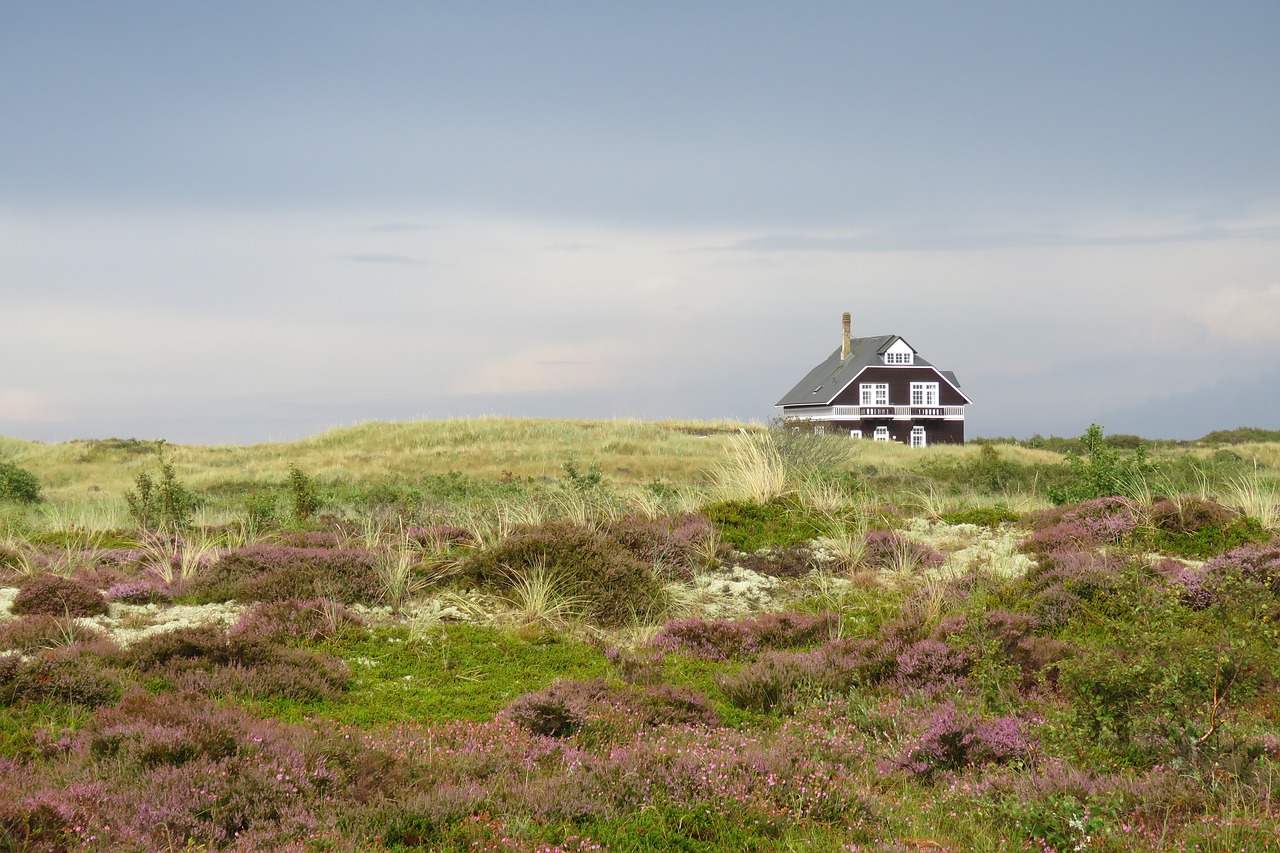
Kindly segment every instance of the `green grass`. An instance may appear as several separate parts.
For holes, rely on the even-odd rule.
[[[430,628],[414,639],[407,628],[375,629],[339,642],[313,646],[319,650],[343,658],[353,670],[347,695],[335,701],[307,703],[279,700],[258,703],[265,713],[291,722],[317,716],[345,725],[372,727],[410,721],[487,720],[513,699],[560,679],[585,679],[607,675],[608,668],[601,651],[589,645],[553,635],[535,643],[490,627],[459,624]]]

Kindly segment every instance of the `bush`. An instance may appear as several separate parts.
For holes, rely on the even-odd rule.
[[[215,624],[179,629],[143,638],[122,653],[122,660],[142,672],[169,680],[174,688],[205,693],[289,698],[304,701],[336,698],[345,688],[351,674],[343,662],[335,658],[298,649],[283,648],[260,636],[250,635],[242,631],[229,633]]]
[[[1210,561],[1204,568],[1203,576],[1207,584],[1220,584],[1241,581],[1266,589],[1273,595],[1280,595],[1280,539],[1273,539],[1264,544],[1252,544],[1238,547]]]
[[[894,571],[906,571],[933,568],[942,564],[946,560],[942,554],[925,545],[912,541],[896,531],[873,531],[866,537],[866,548],[863,561],[869,567]]]
[[[27,504],[36,503],[41,500],[41,487],[37,478],[29,471],[13,463],[0,461],[0,502],[6,501]]]
[[[1071,478],[1064,484],[1049,488],[1049,499],[1058,505],[1111,496],[1133,496],[1153,467],[1146,456],[1145,447],[1139,443],[1132,455],[1126,456],[1105,440],[1102,427],[1093,423],[1080,440],[1084,453],[1068,452],[1066,463]]]
[[[90,643],[105,638],[105,633],[93,627],[82,625],[72,618],[46,615],[31,615],[0,623],[0,649],[18,651],[26,653],[79,643]]]
[[[213,565],[198,575],[191,589],[192,595],[203,602],[237,601],[271,601],[325,597],[348,603],[374,605],[382,602],[383,590],[377,574],[374,556],[367,551],[352,549],[306,548],[265,545],[252,545],[226,553]]]
[[[958,770],[967,766],[1004,762],[1026,755],[1033,744],[1023,731],[1027,723],[1016,717],[1004,716],[984,720],[979,714],[962,712],[950,701],[929,710],[918,735],[906,743],[898,754],[884,766],[901,770],[909,776],[928,779],[938,772]]]
[[[93,707],[109,704],[117,700],[121,691],[119,678],[74,647],[43,652],[37,656],[24,659],[15,653],[0,657],[0,706],[21,702],[51,701]]]
[[[565,737],[579,733],[595,724],[597,728],[620,726],[633,733],[640,728],[661,725],[718,725],[720,720],[703,695],[690,690],[661,686],[641,688],[634,686],[611,686],[601,678],[587,681],[558,681],[542,690],[519,697],[500,713],[500,718],[512,721],[533,734],[552,737]]]
[[[102,593],[79,581],[48,573],[41,573],[30,577],[22,583],[11,607],[15,614],[79,617],[101,615],[109,610]]]
[[[1258,520],[1243,516],[1238,512],[1214,501],[1191,498],[1161,500],[1150,509],[1151,528],[1144,540],[1152,548],[1163,552],[1205,559],[1247,544],[1265,542],[1271,536]]]
[[[1017,523],[1021,518],[1020,514],[1006,507],[1001,506],[972,508],[943,514],[940,519],[951,524],[968,524],[977,526],[994,528],[1005,523]]]
[[[137,578],[118,582],[107,588],[103,595],[108,602],[119,602],[135,605],[155,604],[172,602],[173,596],[167,585],[162,580],[147,578]]]
[[[292,517],[297,521],[305,521],[321,508],[321,502],[318,485],[295,464],[291,464],[288,471],[287,486],[291,501]]]
[[[833,614],[771,613],[752,618],[733,621],[690,619],[670,623],[655,636],[653,645],[664,650],[686,654],[704,659],[725,661],[743,655],[753,655],[769,649],[784,649],[808,645],[831,635],[837,621]]]
[[[144,529],[160,529],[170,531],[181,531],[190,527],[194,513],[199,504],[198,497],[178,481],[172,463],[161,459],[160,464],[161,475],[158,483],[145,472],[139,472],[135,478],[135,489],[126,491],[124,496],[131,515],[138,526]]]
[[[561,580],[567,587],[566,593],[584,601],[588,617],[603,625],[624,624],[638,614],[651,613],[660,608],[663,591],[650,566],[608,533],[561,522],[521,529],[495,547],[472,558],[463,564],[461,577],[477,585],[504,590],[509,589],[533,572],[544,572]]]
[[[664,575],[689,580],[698,569],[705,567],[709,556],[714,556],[715,532],[709,520],[704,515],[689,514],[681,516],[665,516],[657,518],[630,517],[610,524],[606,527],[607,533],[645,563],[659,568]]]
[[[362,620],[339,602],[328,599],[315,599],[309,600],[289,599],[283,601],[259,603],[243,614],[231,629],[232,635],[259,639],[270,642],[288,642],[311,641],[335,638],[348,630],[363,625]]]

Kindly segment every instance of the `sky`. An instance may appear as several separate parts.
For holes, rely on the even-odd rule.
[[[0,0],[0,435],[47,441],[120,436],[215,444],[289,440],[368,420],[501,416],[769,420],[775,402],[840,344],[840,312],[852,312],[854,335],[900,334],[929,362],[955,372],[969,398],[968,436],[1078,435],[1093,421],[1112,431],[1182,439],[1243,425],[1280,427],[1280,7],[1262,2],[705,2],[133,2]]]

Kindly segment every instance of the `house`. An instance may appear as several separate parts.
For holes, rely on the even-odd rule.
[[[902,336],[851,337],[851,314],[843,313],[843,344],[811,371],[775,405],[784,420],[809,422],[826,432],[847,431],[853,437],[900,442],[917,448],[932,444],[963,444],[965,407],[970,404],[953,372],[940,370],[922,358]]]

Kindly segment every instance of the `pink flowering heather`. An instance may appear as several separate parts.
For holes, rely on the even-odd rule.
[[[969,765],[1004,762],[1027,754],[1033,746],[1024,731],[1028,722],[1015,717],[1004,716],[985,719],[975,713],[961,711],[950,701],[926,712],[920,724],[919,734],[907,742],[891,761],[884,763],[885,768],[896,768],[911,776],[927,778],[941,771],[956,770]]]
[[[866,550],[864,560],[871,567],[895,570],[917,568],[931,568],[942,564],[946,560],[943,555],[930,547],[910,540],[897,531],[876,530],[868,534],[866,541]]]
[[[1206,578],[1219,583],[1235,578],[1269,589],[1274,594],[1280,595],[1280,537],[1266,543],[1241,546],[1215,558],[1205,565],[1204,572]]]
[[[783,649],[807,645],[829,636],[834,627],[835,617],[830,613],[815,614],[783,612],[736,620],[717,620],[689,619],[668,623],[652,641],[653,647],[711,660],[726,660],[745,655],[753,655],[769,649]]]

